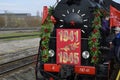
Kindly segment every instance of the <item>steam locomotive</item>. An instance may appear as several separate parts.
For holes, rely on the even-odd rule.
[[[99,20],[100,24],[102,24],[102,20],[103,16],[98,15],[99,18],[96,18],[95,20],[95,14],[94,14],[97,9],[102,10],[109,12],[109,7],[112,1],[113,0],[63,0],[59,1],[52,11],[51,15],[55,18],[56,22],[54,25],[53,31],[51,32],[49,40],[48,51],[49,57],[47,62],[42,61],[41,53],[43,49],[41,48],[42,44],[41,44],[43,40],[41,38],[38,56],[38,61],[36,70],[44,77],[39,79],[42,80],[89,80],[110,80],[110,76],[112,76],[112,70],[114,66],[112,66],[116,63],[114,62],[110,59],[108,59],[110,51],[111,50],[105,40],[106,36],[104,36],[109,34],[109,31],[109,30],[105,32],[108,32],[106,35],[102,29],[102,25],[101,27],[96,29],[96,30],[99,29],[100,33],[99,35],[102,36],[97,39],[97,40],[100,44],[97,45],[98,49],[98,53],[99,51],[101,52],[97,58],[91,54],[90,44],[90,36],[92,36],[91,33],[94,32],[95,28],[96,27],[91,27],[93,26],[100,25],[96,22],[97,23],[93,24],[96,19]],[[92,58],[94,58],[95,61],[91,62]],[[97,48],[94,48],[93,53],[94,51]],[[38,78],[38,73],[36,74]],[[95,38],[93,41],[96,40]],[[96,53],[95,53],[96,55],[98,54]],[[97,63],[94,62],[98,61],[97,62]]]

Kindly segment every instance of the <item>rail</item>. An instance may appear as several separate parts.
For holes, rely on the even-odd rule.
[[[38,55],[36,54],[34,55],[28,56],[17,60],[8,62],[6,63],[0,64],[0,75],[13,71],[23,67],[31,64],[37,61],[33,58]]]

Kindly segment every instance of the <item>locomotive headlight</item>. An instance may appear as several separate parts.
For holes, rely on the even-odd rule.
[[[82,52],[82,56],[84,59],[88,59],[90,57],[90,53],[88,51],[84,51]]]
[[[56,54],[55,53],[54,50],[50,49],[52,50],[49,50],[49,56],[52,57]]]

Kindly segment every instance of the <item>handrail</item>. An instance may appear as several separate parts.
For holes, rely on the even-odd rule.
[[[116,78],[116,80],[120,80],[120,69]]]

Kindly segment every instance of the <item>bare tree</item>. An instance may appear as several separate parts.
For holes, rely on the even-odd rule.
[[[4,17],[0,17],[0,27],[3,27],[5,25],[5,21]]]

